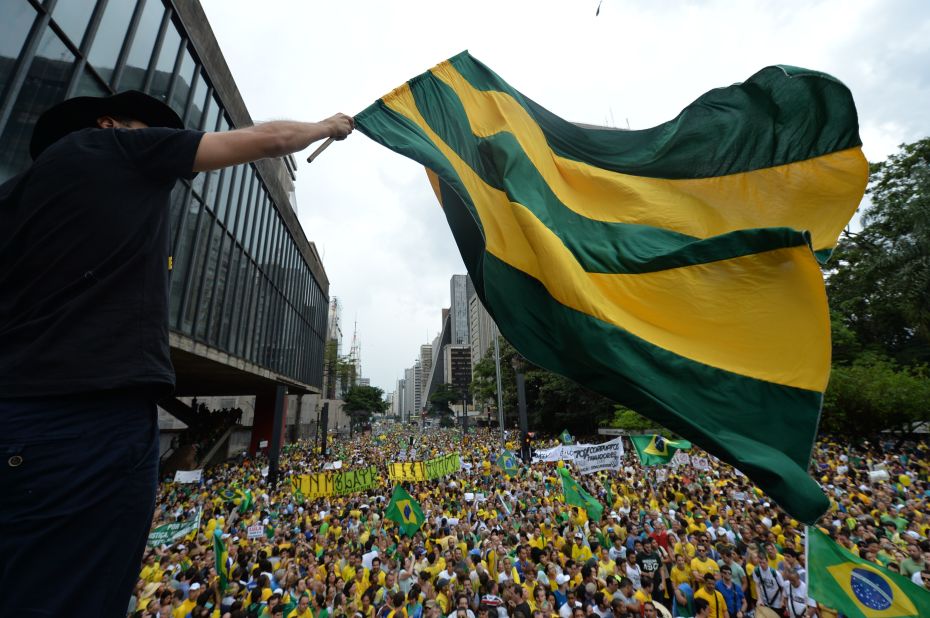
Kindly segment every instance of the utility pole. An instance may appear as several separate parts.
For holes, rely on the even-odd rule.
[[[528,437],[528,425],[525,395],[525,378],[524,373],[526,366],[526,360],[517,353],[512,360],[512,365],[516,374],[517,391],[518,396],[519,426],[521,435],[520,442],[521,455],[525,464],[529,464],[531,460]]]
[[[498,417],[500,428],[502,446],[505,443],[504,412],[502,400],[502,382],[501,377],[499,333],[495,335],[494,343],[495,353],[496,376],[498,411]]]

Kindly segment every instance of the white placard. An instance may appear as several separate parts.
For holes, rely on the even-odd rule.
[[[704,457],[690,456],[691,464],[695,469],[699,470],[706,471],[710,469],[709,461]]]
[[[620,470],[623,451],[622,439],[618,437],[613,440],[598,445],[573,445],[562,448],[570,451],[574,466],[580,474],[587,474],[604,470]]]
[[[668,472],[667,468],[663,467],[658,467],[656,470],[656,482],[665,482],[668,477]]]
[[[203,469],[199,469],[197,470],[191,470],[187,471],[181,470],[177,470],[173,481],[180,483],[199,483],[202,479]]]
[[[269,443],[268,440],[261,440],[259,443],[259,448],[267,448]]]
[[[261,538],[264,534],[264,527],[262,523],[258,523],[252,525],[247,528],[247,538],[251,540]]]
[[[677,468],[677,467],[691,464],[691,459],[690,455],[686,452],[682,450],[677,450],[670,461],[670,465]]]

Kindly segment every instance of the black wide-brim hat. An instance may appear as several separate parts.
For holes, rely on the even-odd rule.
[[[73,131],[96,126],[96,119],[105,115],[119,116],[140,121],[151,127],[183,128],[183,121],[168,105],[155,98],[135,90],[131,90],[104,97],[78,97],[66,100],[46,110],[39,118],[34,128],[30,145],[30,153],[34,160],[49,146]]]

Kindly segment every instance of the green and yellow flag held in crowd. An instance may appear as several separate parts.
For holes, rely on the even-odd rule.
[[[222,538],[222,531],[219,527],[214,532],[214,543],[215,567],[219,577],[219,582],[221,591],[225,591],[228,586],[230,575],[230,564],[228,552],[225,543]]]
[[[629,436],[642,465],[660,465],[669,463],[677,450],[687,450],[691,448],[691,443],[685,440],[669,440],[660,435],[633,435]]]
[[[603,513],[603,505],[595,498],[577,483],[569,474],[565,468],[558,468],[561,480],[565,503],[570,506],[575,506],[584,509],[587,513],[589,518],[598,522],[602,517]]]
[[[385,517],[397,523],[402,533],[408,536],[413,536],[426,520],[418,502],[405,490],[399,485],[395,485],[390,502],[385,512]]]
[[[521,468],[520,463],[514,454],[509,450],[505,450],[497,457],[496,462],[497,466],[508,476],[516,476],[519,472]]]
[[[849,618],[917,618],[930,616],[930,591],[913,583],[910,579],[855,556],[814,527],[807,527],[807,540],[808,595],[815,600],[842,613]]]
[[[671,121],[639,132],[585,127],[560,119],[510,86],[465,51],[392,91],[354,118],[359,129],[374,140],[424,165],[478,294],[506,338],[531,362],[566,376],[641,413],[740,469],[797,519],[811,523],[829,507],[827,499],[806,472],[830,369],[830,325],[823,280],[817,258],[826,259],[863,195],[868,174],[851,94],[841,82],[823,73],[787,66],[766,67],[743,83],[707,92]]]

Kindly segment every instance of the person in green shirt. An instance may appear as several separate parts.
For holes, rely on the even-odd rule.
[[[910,544],[908,547],[908,558],[904,559],[900,564],[900,568],[902,575],[911,578],[916,573],[921,571],[926,567],[926,563],[923,559],[921,549],[917,544]]]

